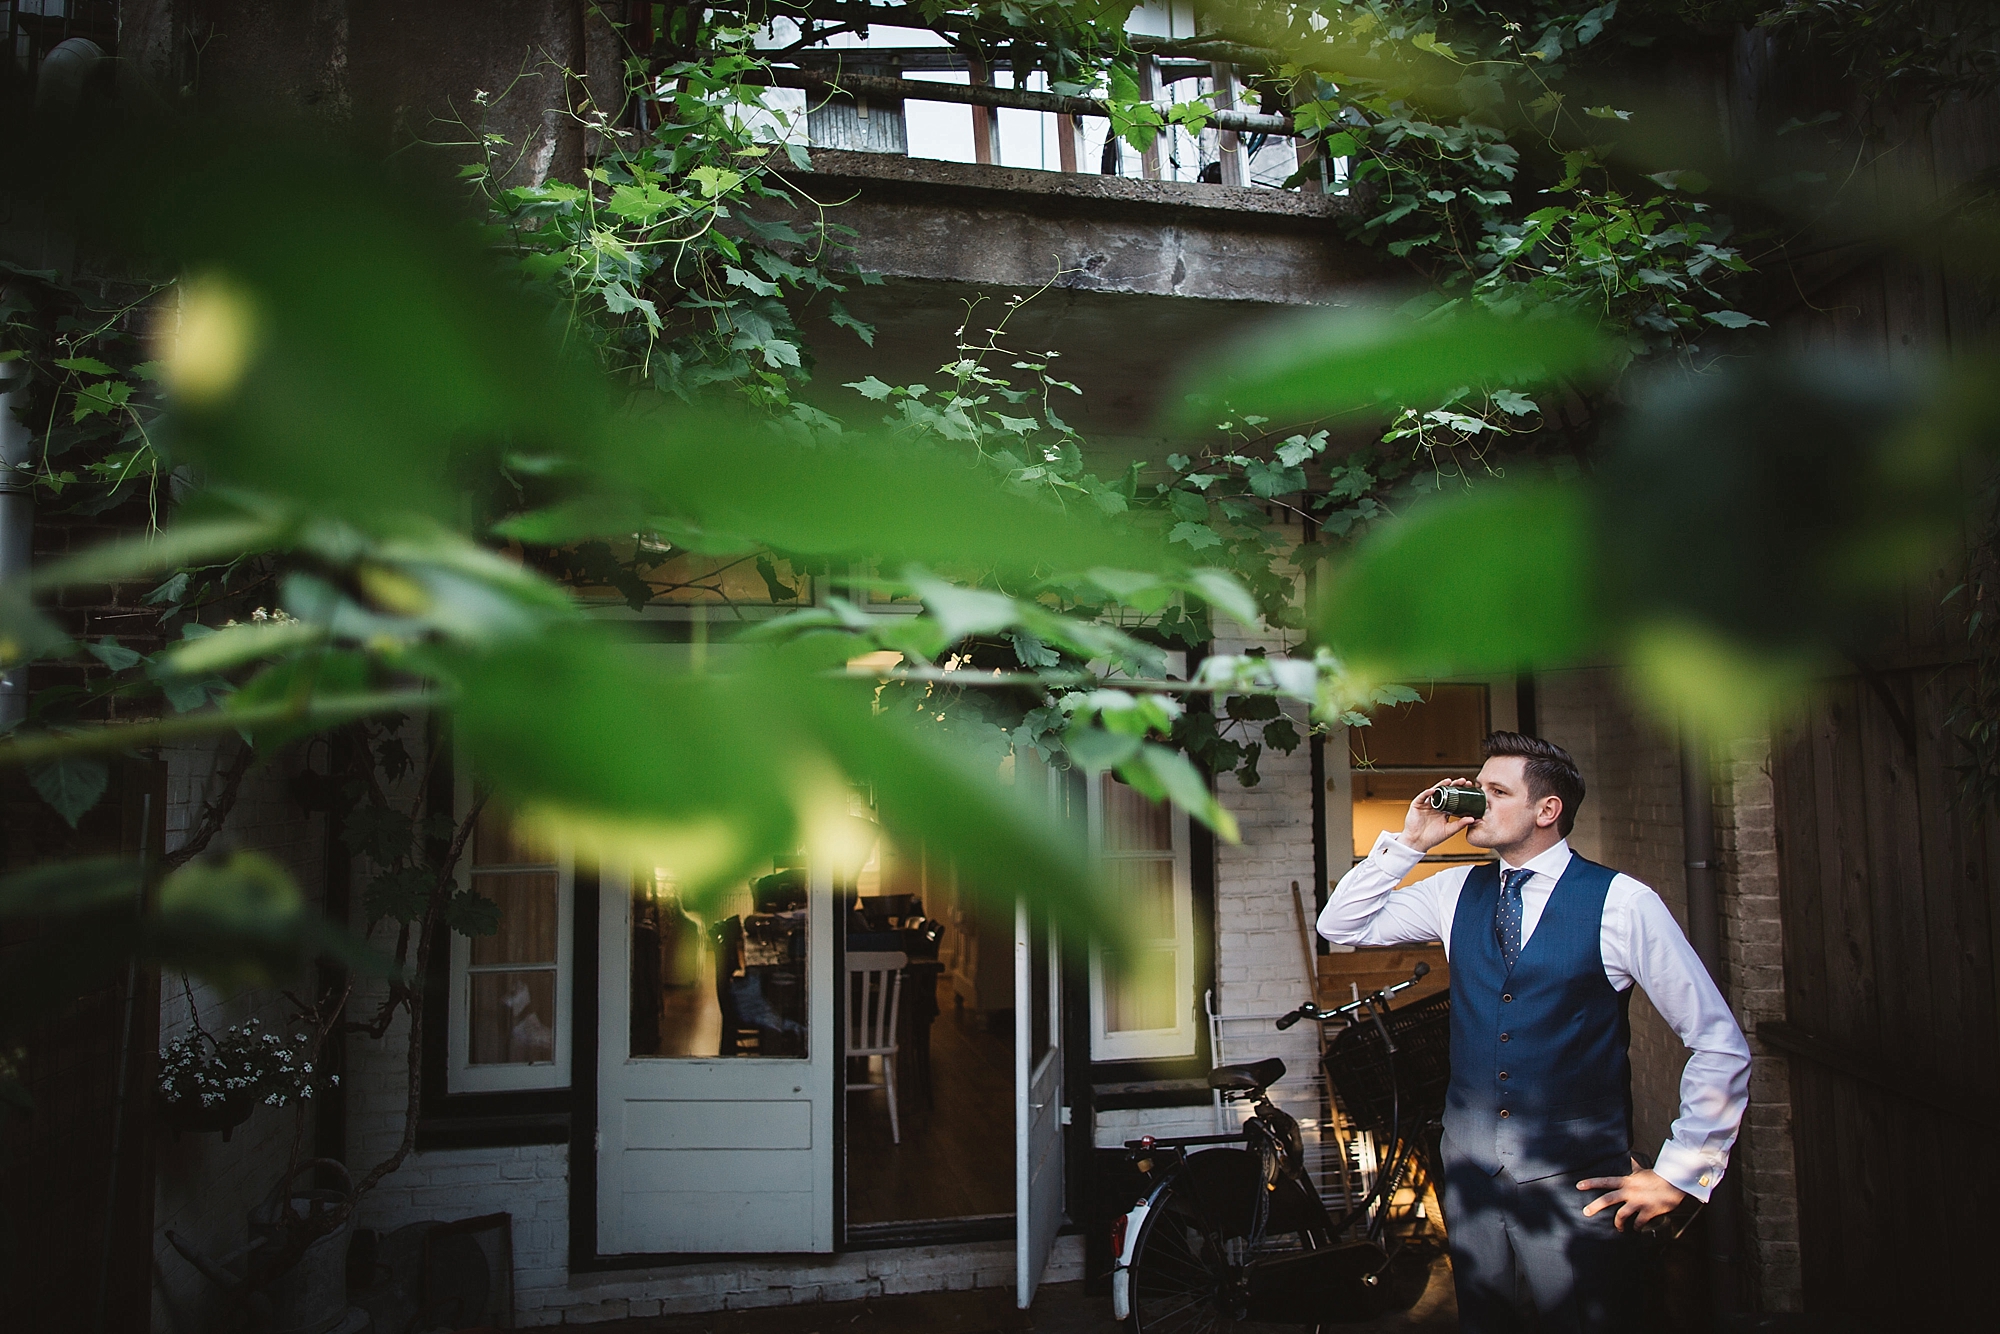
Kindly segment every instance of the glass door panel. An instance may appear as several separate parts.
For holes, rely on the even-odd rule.
[[[630,1057],[636,1058],[800,1058],[808,1056],[809,912],[804,868],[782,867],[703,908],[685,903],[668,872],[638,877],[632,893]]]
[[[833,905],[830,876],[787,858],[712,905],[685,902],[664,869],[604,875],[600,928],[599,1254],[610,1255],[829,1252],[833,1243],[834,1057],[831,974]]]

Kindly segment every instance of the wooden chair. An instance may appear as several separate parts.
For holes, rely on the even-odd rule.
[[[893,1143],[900,1144],[895,1068],[903,968],[907,965],[907,955],[899,951],[848,952],[846,962],[848,979],[845,1057],[854,1058],[881,1057],[883,1080],[846,1083],[846,1092],[881,1089],[886,1092]]]

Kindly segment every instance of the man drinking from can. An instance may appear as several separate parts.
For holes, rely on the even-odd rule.
[[[1723,1172],[1747,1101],[1749,1050],[1729,1008],[1661,899],[1645,884],[1573,853],[1567,841],[1585,792],[1583,779],[1568,752],[1541,738],[1497,731],[1486,738],[1476,790],[1462,779],[1436,785],[1412,801],[1401,833],[1385,833],[1336,888],[1318,922],[1319,933],[1339,945],[1386,946],[1444,942],[1452,972],[1451,1074],[1445,1115],[1443,1204],[1462,1332],[1609,1331],[1637,1323],[1640,1280],[1635,1231],[1692,1196],[1706,1202]],[[1682,1075],[1678,1116],[1653,1168],[1642,1167],[1632,1152],[1628,1007],[1637,985],[1691,1052]],[[1498,859],[1449,869],[1395,891],[1425,854],[1460,832]]]

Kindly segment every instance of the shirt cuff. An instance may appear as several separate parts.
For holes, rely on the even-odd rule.
[[[1393,831],[1384,831],[1378,837],[1369,856],[1381,865],[1384,870],[1392,873],[1395,880],[1399,881],[1422,860],[1423,853],[1401,842]]]
[[[1709,1150],[1687,1148],[1670,1139],[1662,1147],[1654,1171],[1678,1189],[1706,1204],[1727,1167],[1727,1154]]]

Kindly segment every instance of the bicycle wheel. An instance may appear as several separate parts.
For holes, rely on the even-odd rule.
[[[1301,1325],[1274,1325],[1242,1319],[1244,1265],[1252,1260],[1323,1248],[1330,1243],[1325,1215],[1317,1199],[1295,1181],[1283,1181],[1271,1195],[1270,1219],[1254,1252],[1250,1245],[1253,1207],[1260,1190],[1254,1155],[1235,1150],[1212,1150],[1192,1155],[1178,1178],[1157,1195],[1136,1244],[1131,1269],[1132,1334],[1298,1334]]]

